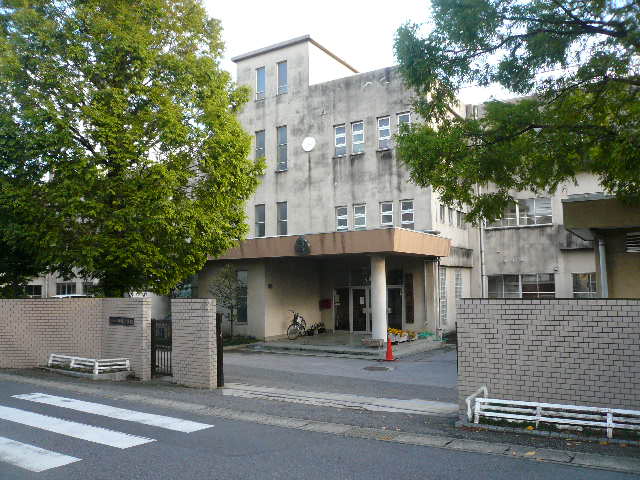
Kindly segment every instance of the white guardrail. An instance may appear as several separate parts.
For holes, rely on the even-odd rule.
[[[535,402],[517,401],[477,397],[477,392],[467,399],[468,408],[475,394],[475,402],[473,423],[479,423],[481,417],[527,422],[535,422],[537,428],[539,422],[587,427],[605,428],[607,432],[607,437],[612,438],[614,429],[640,430],[640,411],[619,409]]]
[[[83,369],[90,370],[95,374],[117,371],[130,371],[130,360],[127,358],[103,359],[93,359],[78,357],[55,354],[51,354],[49,358],[48,365],[50,367],[62,367]]]

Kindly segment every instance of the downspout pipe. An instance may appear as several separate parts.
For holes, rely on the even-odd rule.
[[[599,258],[600,270],[601,292],[602,298],[609,298],[608,279],[606,260],[606,246],[605,239],[600,237],[598,240]]]

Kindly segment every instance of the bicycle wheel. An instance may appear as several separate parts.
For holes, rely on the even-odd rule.
[[[292,324],[288,327],[287,332],[287,336],[289,340],[295,340],[301,333],[299,328],[297,324]]]

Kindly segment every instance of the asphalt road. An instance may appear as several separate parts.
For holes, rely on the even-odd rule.
[[[457,389],[456,354],[455,349],[449,347],[400,358],[395,362],[378,362],[374,360],[333,357],[306,356],[238,351],[226,351],[224,359],[226,382],[243,383],[255,385],[314,390],[329,392],[406,399],[420,398],[419,399],[449,402],[457,402]],[[388,367],[389,370],[369,370],[368,367]]]
[[[13,442],[13,457],[9,458],[0,442],[0,479],[94,480],[101,479],[288,479],[459,479],[463,478],[484,479],[630,479],[636,476],[549,463],[541,463],[495,455],[487,455],[350,438],[196,415],[132,403],[50,389],[37,389],[27,384],[3,381],[0,387],[0,437],[76,458],[80,460],[36,473],[11,464],[20,461],[21,455]],[[36,391],[54,396],[73,398],[77,402],[68,404],[75,408],[78,400],[141,412],[173,417],[178,419],[214,425],[211,427],[189,433],[141,423],[145,418],[128,413],[109,412],[108,417],[12,397],[16,395],[32,394]],[[118,448],[98,443],[112,436],[122,437],[119,432],[140,437],[144,443],[126,448]],[[15,419],[34,415],[44,415],[77,423],[67,425],[65,434],[49,431],[62,428],[60,423],[44,416],[31,427]],[[93,426],[111,430],[91,441],[81,438]]]

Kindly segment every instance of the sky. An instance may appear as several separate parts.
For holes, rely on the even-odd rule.
[[[293,0],[260,1],[250,0],[203,0],[208,13],[221,21],[226,49],[222,66],[235,76],[235,64],[230,61],[231,57],[286,40],[307,34],[361,72],[365,72],[397,64],[393,54],[393,43],[396,29],[408,21],[422,24],[427,32],[431,3],[427,0],[325,0],[317,1]],[[487,99],[492,95],[500,96],[495,89],[489,90],[473,88],[460,92],[464,103],[478,103]]]

